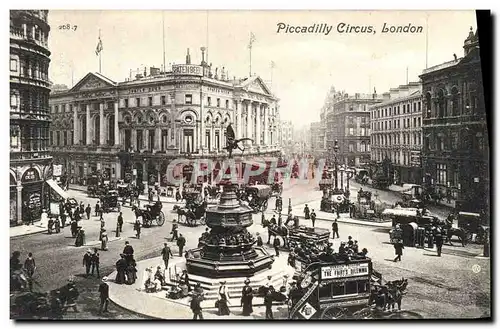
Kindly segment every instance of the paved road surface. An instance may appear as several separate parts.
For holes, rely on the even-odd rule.
[[[361,248],[366,247],[374,261],[374,267],[388,279],[396,279],[402,276],[410,279],[409,290],[403,305],[405,309],[415,310],[426,317],[468,317],[481,316],[489,309],[490,285],[490,275],[489,260],[474,258],[480,253],[480,249],[474,246],[449,248],[445,247],[442,258],[435,257],[434,251],[411,248],[405,249],[402,262],[393,263],[394,251],[388,240],[388,232],[373,228],[340,223],[341,238],[346,240],[348,234],[359,241]],[[11,250],[21,250],[23,262],[28,252],[33,252],[38,266],[36,279],[39,284],[36,289],[46,291],[63,286],[70,275],[76,275],[77,285],[82,293],[80,298],[81,312],[77,314],[69,313],[66,318],[98,318],[98,296],[97,287],[99,282],[97,278],[85,278],[82,259],[87,247],[75,248],[67,226],[63,233],[56,235],[38,234],[11,239]],[[176,215],[170,212],[172,205],[166,204],[163,209],[166,215],[166,222],[164,226],[143,229],[141,239],[135,239],[132,225],[134,217],[129,207],[123,209],[125,224],[121,240],[110,242],[108,251],[100,251],[101,259],[101,274],[111,273],[126,240],[130,241],[135,250],[136,259],[140,260],[160,255],[160,251],[171,229],[171,224]],[[316,190],[316,186],[300,184],[292,187],[283,193],[284,208],[288,207],[288,198],[292,199],[293,206],[321,198],[321,192]],[[187,239],[186,249],[195,247],[198,238],[206,227],[181,227],[180,231]],[[83,221],[83,226],[87,234],[87,240],[97,240],[100,222],[95,218]],[[136,319],[142,317],[115,306],[110,306],[111,313],[103,317],[113,319]],[[110,235],[114,237],[117,213],[105,214],[107,230]],[[266,239],[268,234],[260,225],[260,215],[254,215],[254,224],[250,229],[251,233],[261,232]],[[97,199],[89,199],[81,192],[71,192],[77,199],[93,205]],[[331,224],[326,221],[317,221],[318,226],[329,228]],[[472,265],[479,265],[481,269],[477,274],[472,271]],[[274,208],[274,200],[270,200],[270,208]],[[356,192],[353,185],[351,195]],[[281,316],[286,316],[286,312],[280,312]],[[340,242],[336,239],[335,246]],[[174,244],[173,249],[178,250]]]

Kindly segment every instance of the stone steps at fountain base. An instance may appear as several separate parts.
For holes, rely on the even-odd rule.
[[[231,299],[238,299],[241,297],[241,293],[244,286],[245,277],[233,278],[210,278],[194,275],[189,275],[190,285],[193,289],[198,282],[204,290],[206,300],[215,300],[219,297],[218,292],[221,280],[226,282],[227,291]],[[256,273],[254,276],[250,277],[250,285],[253,289],[257,289],[262,286],[267,284],[269,282],[277,291],[283,284],[283,279],[285,275],[288,275],[288,282],[290,281],[293,274],[293,270],[290,266],[285,268],[273,268]],[[161,287],[165,290],[168,290],[176,284],[168,281],[166,286]],[[266,277],[271,276],[270,282]]]

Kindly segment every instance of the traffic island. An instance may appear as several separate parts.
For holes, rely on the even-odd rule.
[[[137,314],[156,319],[192,319],[193,314],[189,306],[190,298],[171,299],[167,298],[168,292],[175,283],[169,280],[169,273],[174,278],[176,273],[180,274],[185,267],[185,259],[178,257],[172,258],[169,263],[169,268],[164,272],[168,283],[158,292],[146,292],[144,284],[146,276],[146,269],[150,268],[156,270],[159,265],[164,271],[164,264],[161,256],[137,262],[137,279],[134,284],[129,285],[123,284],[118,284],[114,282],[117,272],[115,271],[108,276],[109,294],[110,300],[117,305]],[[199,281],[205,293],[205,299],[201,304],[206,319],[248,319],[261,318],[260,312],[251,317],[241,316],[241,310],[240,301],[243,284],[238,278],[225,278],[226,284],[230,298],[228,305],[233,313],[229,316],[216,316],[215,302],[217,298],[220,279],[209,279],[194,275],[189,275],[190,283],[192,289]],[[276,258],[272,269],[255,274],[251,279],[251,286],[255,289],[269,282],[276,287],[282,286],[286,274],[290,279],[294,271],[287,263],[286,253]],[[254,297],[253,304],[255,308],[264,307],[263,298]],[[277,304],[276,309],[282,308],[286,309],[286,305]],[[267,280],[270,275],[272,280]]]

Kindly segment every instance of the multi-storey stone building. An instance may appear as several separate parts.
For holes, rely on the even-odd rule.
[[[327,111],[326,119],[327,125],[327,129],[326,133],[327,137],[327,151],[331,156],[334,151],[334,143],[337,139],[339,148],[337,155],[338,162],[351,166],[360,166],[370,161],[370,117],[369,106],[378,103],[382,101],[381,97],[376,94],[359,94],[349,95],[346,93],[337,92],[333,96]]]
[[[422,143],[422,101],[421,84],[416,82],[394,88],[391,88],[389,92],[383,94],[383,101],[370,107],[371,135],[371,160],[380,163],[386,159],[390,160],[392,164],[391,174],[396,184],[411,183],[421,184],[422,179],[420,158],[420,154]]]
[[[48,10],[10,10],[10,17],[10,225],[22,224],[23,220],[28,221],[40,219],[42,208],[46,206],[48,201],[49,189],[44,182],[52,176],[52,158],[49,152],[49,129],[50,121],[49,102],[50,84],[48,73],[50,58],[50,52],[48,48],[48,40],[50,28],[47,22]]]
[[[280,121],[280,141],[282,149],[285,153],[290,155],[291,154],[295,153],[294,150],[294,131],[293,124],[291,121],[287,121],[283,120],[284,121]]]
[[[464,43],[464,56],[441,64],[424,70],[421,76],[425,107],[423,121],[423,138],[422,161],[425,185],[435,189],[457,200],[457,208],[467,211],[473,211],[488,210],[490,177],[489,172],[489,152],[488,135],[479,44],[477,31],[474,35],[472,28]]]
[[[230,79],[224,68],[214,70],[204,59],[203,47],[201,65],[192,65],[189,50],[186,59],[186,64],[174,65],[168,73],[155,68],[127,81],[117,83],[98,73],[89,73],[70,90],[51,94],[50,104],[53,118],[51,132],[51,144],[55,160],[66,166],[68,175],[74,178],[83,177],[98,170],[106,177],[113,179],[133,179],[151,184],[158,182],[166,184],[165,175],[169,162],[178,157],[219,159],[226,155],[226,128],[231,122],[238,138],[248,137],[255,141],[246,144],[245,155],[275,155],[279,150],[278,126],[279,122],[278,100],[258,75],[243,79]]]
[[[324,138],[323,136],[324,130],[322,122],[314,122],[310,124],[309,133],[309,138],[310,150],[313,155],[320,156],[324,151]]]

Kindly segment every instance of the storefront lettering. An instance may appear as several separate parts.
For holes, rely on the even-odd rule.
[[[38,172],[37,173],[36,169],[28,169],[24,174],[22,180],[22,182],[29,182],[41,180],[40,179]]]
[[[179,65],[173,65],[172,68],[172,72],[177,75],[189,75],[202,76],[202,68],[201,66],[193,65],[187,65],[181,64]]]

